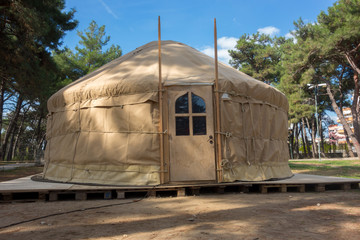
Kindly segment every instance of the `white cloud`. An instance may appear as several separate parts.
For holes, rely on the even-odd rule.
[[[288,39],[293,39],[293,42],[296,43],[297,43],[297,39],[295,38],[293,34],[295,32],[293,31],[290,32],[286,34],[285,33],[285,38]]]
[[[285,34],[285,36],[286,39],[293,38],[294,38],[292,34],[293,33],[289,33]]]
[[[204,47],[204,49],[200,51],[207,55],[211,57],[214,57],[214,48],[209,46],[205,46],[207,47]]]
[[[221,47],[219,48],[233,49],[235,47],[237,40],[236,38],[232,37],[222,37],[218,39],[218,48]]]
[[[258,31],[260,33],[268,35],[273,36],[279,33],[281,31],[277,28],[272,26],[266,26],[268,27],[260,28],[256,31]]]
[[[112,15],[115,19],[118,19],[118,17],[111,9],[103,0],[98,0],[103,6],[108,13]]]
[[[231,58],[228,52],[228,50],[233,50],[236,44],[237,40],[236,38],[232,37],[222,37],[218,39],[218,60],[226,64],[229,64],[229,61]],[[211,57],[214,57],[214,47],[208,46],[206,46],[201,48],[201,52],[202,52]]]

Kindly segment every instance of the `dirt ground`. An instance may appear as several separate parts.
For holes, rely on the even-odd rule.
[[[321,193],[286,193],[250,194],[232,193],[182,197],[147,198],[135,203],[132,199],[118,200],[68,201],[22,203],[0,204],[0,211],[0,239],[13,240],[47,239],[56,240],[70,239],[74,240],[87,239],[139,239],[143,240],[152,239],[204,239],[208,240],[213,239],[240,239],[253,240],[276,239],[305,239],[318,240],[360,239],[360,189],[349,191],[333,191]],[[74,212],[45,218],[6,228],[1,228],[3,226],[52,214],[63,213],[75,210],[80,210]],[[86,209],[105,205],[101,208]]]
[[[6,181],[19,178],[37,174],[41,173],[43,170],[43,166],[34,166],[30,167],[21,167],[10,170],[4,171],[0,171],[0,182]]]

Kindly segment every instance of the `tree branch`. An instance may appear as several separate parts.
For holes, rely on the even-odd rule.
[[[349,53],[356,53],[358,51],[360,47],[360,43],[359,43],[356,48],[352,49]]]
[[[344,54],[349,64],[350,64],[354,71],[358,72],[356,73],[360,75],[360,69],[356,64],[351,55],[349,52],[345,52]]]

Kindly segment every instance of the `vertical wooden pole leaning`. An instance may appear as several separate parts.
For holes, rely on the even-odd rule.
[[[214,18],[214,41],[215,61],[215,94],[216,114],[216,134],[217,156],[216,160],[217,180],[218,182],[222,182],[222,169],[221,165],[222,157],[221,136],[220,125],[220,99],[219,94],[218,73],[218,64],[217,43],[217,33],[216,22],[216,18]]]
[[[160,184],[164,184],[164,144],[163,123],[163,96],[162,81],[161,60],[161,33],[160,16],[158,16],[158,56],[159,76],[158,92],[159,100],[158,102],[159,106],[159,129],[160,135],[159,133],[160,139]]]

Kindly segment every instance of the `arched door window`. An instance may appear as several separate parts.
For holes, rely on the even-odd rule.
[[[206,104],[203,98],[191,92],[189,92],[177,98],[175,104],[175,114],[176,136],[202,135],[206,135]]]

